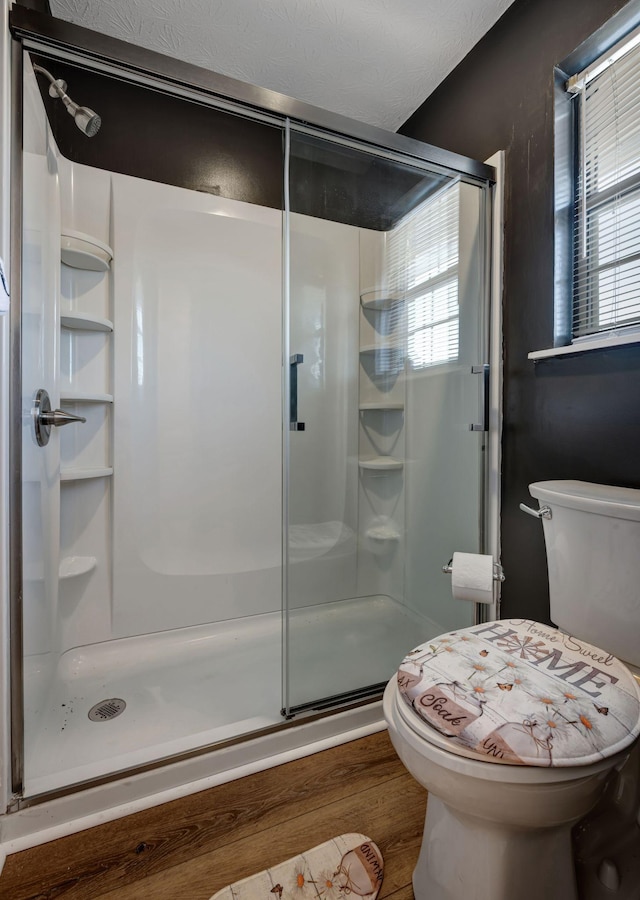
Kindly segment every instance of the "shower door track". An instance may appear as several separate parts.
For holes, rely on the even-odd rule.
[[[286,721],[247,733],[240,736],[200,747],[182,753],[166,756],[148,763],[115,771],[105,775],[77,782],[48,791],[26,797],[14,795],[8,807],[7,812],[17,812],[87,790],[114,783],[124,778],[130,778],[157,770],[170,765],[189,761],[207,754],[241,745],[250,740],[262,738],[295,728],[302,724],[310,724],[325,718],[328,712],[323,703],[315,703],[306,715],[302,707],[296,709],[296,719]],[[333,704],[330,709],[330,713],[342,713],[357,709],[381,699],[385,684],[372,687],[371,692],[359,698],[355,696],[358,692],[339,696],[345,698],[342,702],[332,697]]]
[[[11,469],[10,494],[10,692],[11,726],[10,734],[11,790],[8,811],[15,811],[193,758],[321,718],[367,705],[381,698],[384,682],[288,710],[296,718],[226,740],[24,798],[24,698],[22,644],[22,585],[21,428],[20,323],[22,214],[21,135],[22,117],[22,52],[31,50],[158,91],[283,128],[288,119],[293,129],[339,144],[436,173],[457,173],[461,181],[479,186],[494,186],[496,177],[493,166],[317,108],[275,92],[253,86],[188,63],[114,39],[21,6],[12,7],[8,21],[14,41],[12,49],[11,246],[11,283],[12,305],[11,331],[10,446]]]
[[[387,682],[381,682],[367,687],[330,696],[322,700],[291,706],[288,712],[283,708],[280,713],[288,720],[299,714],[309,712],[320,712],[327,709],[336,709],[343,708],[342,704],[348,704],[348,709],[352,705],[360,705],[359,701],[366,702],[381,699]]]

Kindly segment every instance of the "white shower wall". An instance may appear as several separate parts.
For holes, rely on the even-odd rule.
[[[111,476],[63,482],[60,555],[97,559],[92,572],[62,583],[59,651],[112,639],[277,611],[281,608],[282,556],[282,285],[281,280],[282,212],[61,161],[62,226],[90,234],[114,247],[114,259],[107,275],[62,267],[62,309],[113,320],[113,334],[61,331],[61,392],[113,395],[113,404],[62,404],[88,417],[88,424],[60,430],[63,464],[114,468]],[[292,607],[355,596],[357,553],[357,454],[358,228],[292,214],[292,352],[303,352],[306,364],[300,367],[300,406],[308,431],[292,434],[290,594]]]
[[[118,637],[274,611],[280,608],[281,574],[281,212],[117,175],[113,179],[114,282],[114,398],[114,574],[113,631]]]
[[[484,312],[485,268],[482,235],[482,194],[475,187],[461,183],[457,188],[459,193],[458,271],[459,330],[460,340],[457,360],[420,369],[408,369],[406,391],[406,463],[405,467],[406,517],[405,598],[410,609],[432,620],[437,633],[473,624],[475,605],[452,597],[450,576],[442,574],[442,567],[448,563],[455,551],[478,552],[482,519],[483,461],[478,451],[485,441],[485,433],[470,430],[471,423],[479,423],[482,413],[482,377],[471,372],[472,367],[488,362],[484,355]]]
[[[61,631],[58,646],[60,651],[86,643],[86,635],[97,635],[93,640],[102,640],[111,633],[111,571],[110,558],[111,536],[111,475],[92,478],[65,477],[61,482],[60,541],[60,560],[76,561],[80,569],[93,565],[87,572],[59,579],[60,608],[59,619]],[[60,395],[62,408],[86,418],[88,422],[59,429],[61,469],[70,476],[78,469],[99,469],[112,466],[112,402],[113,386],[112,333],[64,327],[60,326]],[[106,244],[111,244],[110,212],[111,204],[111,182],[109,173],[73,164],[59,154],[61,231],[79,233]],[[61,292],[61,315],[89,316],[101,320],[112,320],[112,271],[98,272],[58,264]]]
[[[362,472],[359,499],[360,548],[358,574],[358,593],[389,595],[431,623],[433,634],[473,624],[474,606],[452,598],[450,578],[441,573],[455,551],[478,552],[481,519],[482,463],[479,451],[485,435],[469,428],[480,421],[482,405],[482,378],[470,371],[488,360],[483,356],[485,275],[482,233],[482,194],[473,186],[453,182],[450,188],[459,197],[457,223],[458,251],[457,281],[460,342],[455,360],[415,368],[407,353],[407,309],[404,301],[381,309],[366,307],[366,299],[374,290],[381,297],[404,297],[403,288],[389,283],[387,233],[362,230],[360,237],[361,291],[366,292],[360,316],[360,340],[363,347],[384,347],[388,342],[405,352],[402,364],[387,351],[363,355],[360,379],[360,401],[368,407],[360,415],[360,452],[362,457],[390,456],[402,463],[402,470]],[[392,534],[392,540],[378,536]]]
[[[290,355],[301,354],[304,361],[297,366],[298,419],[306,424],[304,430],[289,432],[288,550],[289,566],[288,592],[290,609],[357,596],[358,522],[358,342],[359,228],[292,213],[290,217]]]
[[[23,579],[24,651],[33,661],[24,690],[38,704],[43,697],[55,666],[58,631],[58,552],[60,495],[59,484],[59,451],[55,436],[47,448],[37,447],[31,414],[36,390],[47,388],[54,407],[59,399],[58,320],[60,304],[59,243],[60,202],[57,153],[45,118],[31,65],[27,62],[24,69],[25,89],[23,144],[24,177],[30,188],[26,194],[23,209],[23,274],[22,297],[23,342],[22,402],[23,532],[24,538]]]
[[[113,334],[54,329],[52,353],[60,340],[59,390],[63,406],[87,416],[87,424],[58,430],[62,466],[113,468],[113,475],[61,482],[61,510],[50,512],[52,553],[60,560],[96,558],[92,571],[58,581],[59,595],[27,602],[27,653],[55,652],[108,640],[279,611],[282,593],[282,212],[74,164],[59,157],[60,178],[53,177],[52,230],[69,229],[89,234],[113,247],[115,257],[107,274],[60,267],[61,310],[113,320]],[[289,538],[289,600],[292,608],[357,596],[388,595],[443,624],[455,623],[464,611],[452,609],[448,581],[438,574],[454,549],[475,549],[477,510],[477,435],[467,435],[467,420],[477,417],[477,380],[461,367],[459,379],[448,370],[402,371],[379,387],[370,378],[357,348],[387,338],[404,341],[402,311],[389,323],[396,333],[386,335],[383,319],[360,308],[359,294],[384,286],[384,234],[292,213],[290,352],[304,354],[299,370],[299,414],[307,429],[290,435]],[[480,303],[477,190],[462,188],[460,274],[461,309],[472,312]],[[385,453],[404,460],[404,471],[381,475],[358,472],[358,458]],[[358,405],[381,399],[405,404],[404,411],[358,413]],[[396,529],[399,538],[380,547],[366,535],[381,522]],[[68,399],[80,394],[113,396],[113,402],[85,404]],[[431,511],[448,507],[460,513],[434,521]],[[459,544],[468,529],[469,547]]]
[[[405,463],[406,427],[405,395],[406,391],[406,319],[403,302],[382,310],[370,308],[360,303],[360,344],[361,348],[380,347],[391,343],[400,351],[397,356],[381,348],[380,354],[364,353],[360,355],[360,383],[359,400],[363,407],[359,415],[359,454],[361,459],[388,456]],[[387,471],[361,470],[359,482],[359,522],[360,550],[358,564],[358,593],[364,595],[382,594],[404,604],[406,472],[403,464],[403,469]],[[365,302],[372,293],[388,299],[395,295],[400,299],[403,293],[390,287],[386,263],[387,232],[362,229],[360,235],[360,294]],[[379,538],[386,534],[394,535],[391,539]],[[385,404],[398,407],[385,409]]]

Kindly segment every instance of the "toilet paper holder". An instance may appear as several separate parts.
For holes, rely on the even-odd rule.
[[[493,580],[499,582],[505,582],[505,576],[503,568],[500,563],[494,561],[493,566]],[[452,574],[452,568],[453,556],[447,565],[442,566],[442,572],[445,574]]]

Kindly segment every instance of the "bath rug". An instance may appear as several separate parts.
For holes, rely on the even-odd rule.
[[[210,900],[335,900],[353,894],[366,900],[375,900],[381,887],[383,876],[383,862],[381,853],[376,844],[363,834],[349,833],[334,838],[308,851],[249,877],[236,882],[215,893]]]

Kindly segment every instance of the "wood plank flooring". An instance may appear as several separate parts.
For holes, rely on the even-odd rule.
[[[386,865],[380,899],[412,900],[411,875],[417,858],[424,820],[427,793],[408,775],[397,758],[386,731],[109,823],[8,857],[0,881],[0,897],[4,900],[97,900],[206,900],[223,886],[311,848],[336,835],[352,831],[365,833],[379,845]]]

